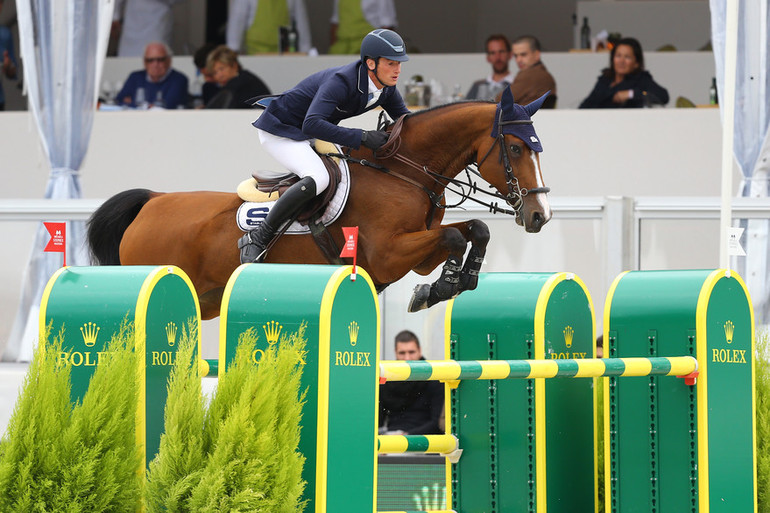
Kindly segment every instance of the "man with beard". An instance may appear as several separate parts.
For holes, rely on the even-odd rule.
[[[439,422],[444,404],[444,385],[436,381],[416,381],[414,382],[390,382],[380,385],[380,391],[379,395],[380,405],[379,424],[381,433],[411,435],[438,434],[442,433]],[[396,335],[395,341],[396,359],[401,360],[424,360],[417,336],[412,331],[404,330]]]
[[[489,100],[493,100],[507,87],[513,82],[514,76],[509,69],[509,63],[512,57],[512,46],[508,38],[501,34],[493,34],[487,38],[485,46],[486,49],[487,61],[492,67],[492,72],[487,78],[475,81],[466,96],[467,99]]]

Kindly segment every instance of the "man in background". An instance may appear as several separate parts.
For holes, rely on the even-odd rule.
[[[501,34],[493,34],[488,37],[485,44],[486,55],[486,59],[492,68],[492,72],[487,78],[475,81],[466,95],[466,99],[489,100],[493,100],[502,93],[502,91],[512,83],[514,77],[509,68],[509,63],[512,56],[512,51],[511,44],[507,37]]]
[[[444,404],[444,385],[436,381],[413,382],[390,382],[380,385],[379,399],[380,403],[379,425],[381,433],[396,434],[438,434],[442,433],[439,423]],[[398,333],[395,338],[395,351],[397,360],[424,360],[417,336],[411,331],[405,330]]]
[[[172,54],[168,46],[161,42],[151,42],[146,47],[144,53],[144,69],[131,73],[116,97],[116,104],[138,108],[145,108],[152,106],[159,108],[175,109],[180,106],[185,107],[188,101],[188,79],[184,74],[171,68]]]
[[[542,108],[554,108],[556,103],[556,86],[554,78],[547,70],[541,61],[541,47],[538,39],[533,36],[525,35],[514,40],[512,47],[512,53],[519,70],[514,79],[511,88],[515,103],[525,105],[537,99],[550,90],[550,94]]]

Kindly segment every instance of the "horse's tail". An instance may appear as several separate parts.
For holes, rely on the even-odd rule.
[[[101,265],[120,265],[119,248],[124,232],[136,217],[141,209],[155,193],[147,189],[131,189],[117,194],[105,201],[92,215],[87,224],[87,235],[92,264]]]

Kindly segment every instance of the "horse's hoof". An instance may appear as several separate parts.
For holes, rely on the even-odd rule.
[[[408,306],[408,312],[412,313],[427,308],[427,305],[430,294],[431,286],[428,284],[422,284],[416,286]]]

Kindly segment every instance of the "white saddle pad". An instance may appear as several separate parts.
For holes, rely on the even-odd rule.
[[[341,176],[340,182],[334,195],[320,219],[326,227],[336,221],[342,212],[349,196],[350,180],[349,169],[346,161],[341,160],[339,164]],[[256,228],[265,218],[276,201],[270,201],[261,203],[245,202],[237,210],[237,224],[242,231],[247,232]],[[310,233],[310,228],[295,221],[290,226],[286,232],[288,234],[305,234]]]

